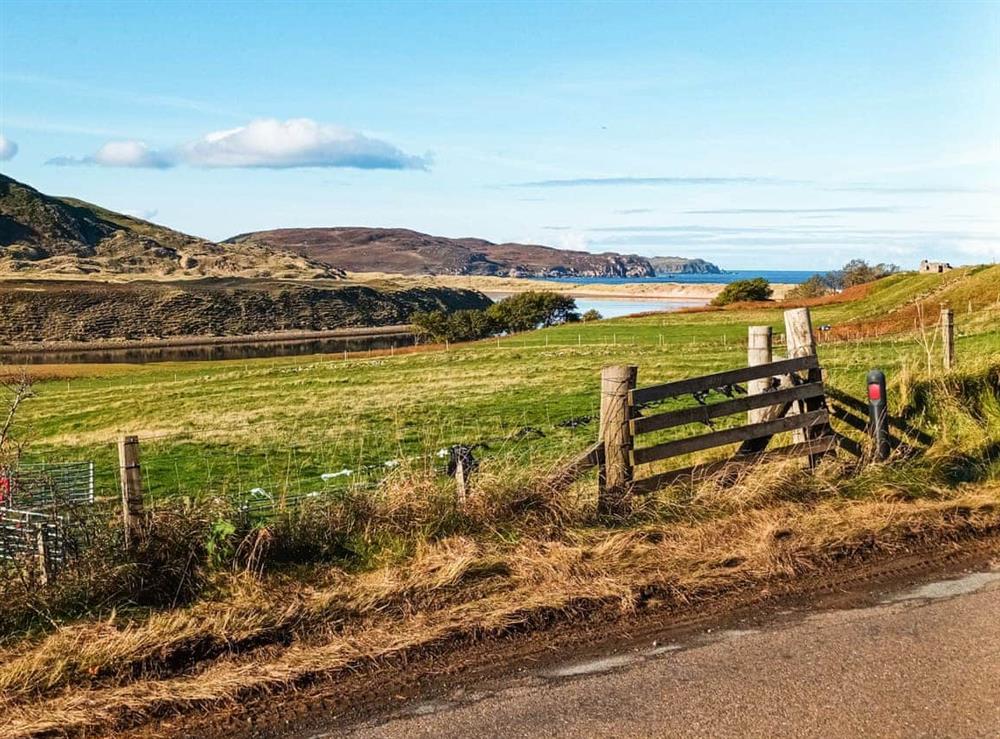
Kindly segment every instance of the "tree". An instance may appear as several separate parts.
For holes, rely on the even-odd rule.
[[[769,300],[774,292],[765,278],[757,277],[752,279],[735,281],[729,284],[712,300],[711,304],[715,306],[722,306],[737,302],[758,301]]]
[[[511,333],[555,325],[560,323],[577,321],[580,317],[576,310],[575,298],[556,293],[541,291],[529,291],[507,297],[489,307],[487,312],[493,320],[497,329]]]
[[[411,321],[420,336],[439,342],[446,341],[451,342],[470,341],[488,337],[497,333],[495,323],[486,311],[474,309],[462,309],[451,313],[441,310],[414,313],[411,317]]]
[[[411,315],[410,320],[418,336],[435,341],[446,341],[448,330],[448,314],[445,310],[417,311]]]
[[[595,309],[590,309],[582,314],[581,319],[584,322],[590,322],[600,320],[602,320],[603,317],[600,312]]]
[[[852,259],[839,272],[840,287],[847,288],[876,281],[899,271],[899,266],[889,263],[881,263],[874,265],[870,265],[862,259]]]
[[[830,293],[832,289],[827,280],[823,275],[815,274],[789,291],[786,296],[786,299],[807,299],[821,297]]]

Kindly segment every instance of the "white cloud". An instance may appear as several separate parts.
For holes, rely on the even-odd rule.
[[[14,158],[18,152],[18,146],[15,142],[1,134],[0,135],[0,161],[8,161]]]
[[[275,119],[257,119],[242,127],[210,133],[199,140],[181,147],[181,158],[192,165],[206,167],[246,167],[269,168],[318,167],[347,167],[365,169],[426,169],[428,165],[426,158],[406,154],[391,144],[339,126],[325,125],[309,119],[302,118],[283,121]]]
[[[46,162],[55,166],[95,165],[111,167],[153,168],[165,169],[181,163],[204,168],[257,168],[344,167],[364,169],[428,169],[429,158],[406,154],[390,143],[338,126],[321,124],[308,118],[281,120],[273,119],[257,119],[241,127],[209,133],[197,140],[168,150],[159,151],[138,140],[109,141],[93,155],[82,157],[59,156]]]
[[[135,140],[109,141],[101,146],[95,154],[81,158],[69,157],[57,157],[49,160],[47,164],[59,166],[90,165],[97,165],[111,167],[164,169],[173,166],[174,162],[169,155],[152,149],[143,142]]]

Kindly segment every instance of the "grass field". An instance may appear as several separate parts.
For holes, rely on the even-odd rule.
[[[451,444],[486,443],[479,456],[513,458],[523,465],[546,464],[583,448],[596,434],[596,419],[600,366],[611,363],[637,364],[640,386],[743,365],[748,325],[769,324],[782,333],[782,310],[779,306],[657,314],[585,324],[573,324],[499,339],[399,356],[354,357],[326,356],[129,366],[114,365],[55,368],[55,378],[37,383],[37,397],[26,405],[21,427],[32,458],[96,460],[101,491],[114,493],[116,462],[114,444],[120,433],[136,433],[142,440],[144,472],[152,495],[226,495],[261,488],[273,494],[333,489],[365,477],[381,477],[400,459],[436,465],[435,452]],[[914,370],[928,362],[915,325],[918,301],[923,304],[925,323],[935,322],[940,301],[955,306],[960,359],[1000,354],[1000,335],[995,328],[1000,267],[962,269],[943,275],[899,275],[875,283],[845,302],[820,301],[812,308],[814,326],[831,324],[833,341],[821,341],[820,354],[832,385],[858,397],[863,391],[864,374],[873,367],[884,368],[893,384],[904,367]],[[353,472],[323,481],[320,476],[348,469]]]
[[[424,655],[567,621],[654,609],[668,619],[726,594],[761,593],[847,565],[918,551],[953,551],[1000,528],[1000,336],[996,330],[998,267],[930,276],[900,275],[814,306],[814,325],[831,324],[818,350],[832,385],[859,399],[868,369],[881,366],[890,376],[890,409],[927,436],[913,455],[900,450],[885,464],[862,463],[842,452],[810,471],[801,461],[752,467],[736,478],[723,476],[635,497],[621,514],[600,515],[593,480],[552,486],[541,473],[556,460],[583,449],[596,435],[596,412],[600,366],[610,363],[637,364],[640,385],[744,365],[746,326],[767,323],[781,331],[782,305],[653,315],[582,325],[568,325],[494,341],[387,357],[324,357],[162,365],[47,368],[20,421],[36,457],[97,460],[103,493],[114,494],[115,438],[123,431],[142,437],[144,479],[159,502],[132,549],[122,547],[120,515],[94,515],[76,536],[87,548],[55,581],[42,586],[27,568],[0,580],[0,736],[111,735],[167,717],[162,733],[187,736],[184,715],[274,710],[267,697],[325,680],[336,686],[360,670],[414,662]],[[247,521],[219,496],[260,488],[273,492],[323,489],[342,489],[262,523]],[[468,504],[458,504],[448,478],[429,471],[443,445],[487,441]],[[915,318],[934,323],[942,300],[956,308],[958,370],[946,374],[940,368],[940,341],[929,354]],[[355,475],[322,482],[321,474],[368,465],[388,479],[375,490],[345,486]],[[393,472],[384,461],[416,456]]]

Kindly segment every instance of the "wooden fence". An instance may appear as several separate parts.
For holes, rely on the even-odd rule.
[[[602,510],[614,510],[631,494],[648,493],[681,479],[717,473],[732,467],[770,459],[808,457],[811,466],[837,446],[837,438],[830,427],[822,371],[818,358],[808,309],[797,309],[785,312],[786,336],[789,358],[773,361],[771,327],[751,327],[747,367],[640,388],[636,386],[638,367],[613,365],[602,370],[600,442],[582,461],[581,468],[591,463],[599,466],[599,499]],[[636,469],[644,470],[651,464],[738,443],[738,449],[726,458],[636,477]],[[699,423],[713,430],[639,446],[642,436]],[[715,430],[715,422],[746,412],[746,424]],[[649,407],[662,402],[688,400],[687,406],[648,413]],[[767,449],[775,435],[793,431],[792,443],[778,448]],[[726,396],[721,402],[708,403],[712,394]]]

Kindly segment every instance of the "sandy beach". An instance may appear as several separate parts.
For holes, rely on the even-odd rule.
[[[456,275],[422,276],[381,273],[348,273],[348,279],[359,282],[371,282],[385,280],[404,285],[431,285],[474,289],[489,294],[504,294],[534,290],[552,290],[575,297],[588,298],[673,300],[686,302],[711,300],[725,287],[725,283],[638,282],[617,284],[578,283],[538,279]],[[785,284],[773,284],[774,298],[781,299],[795,285]]]

